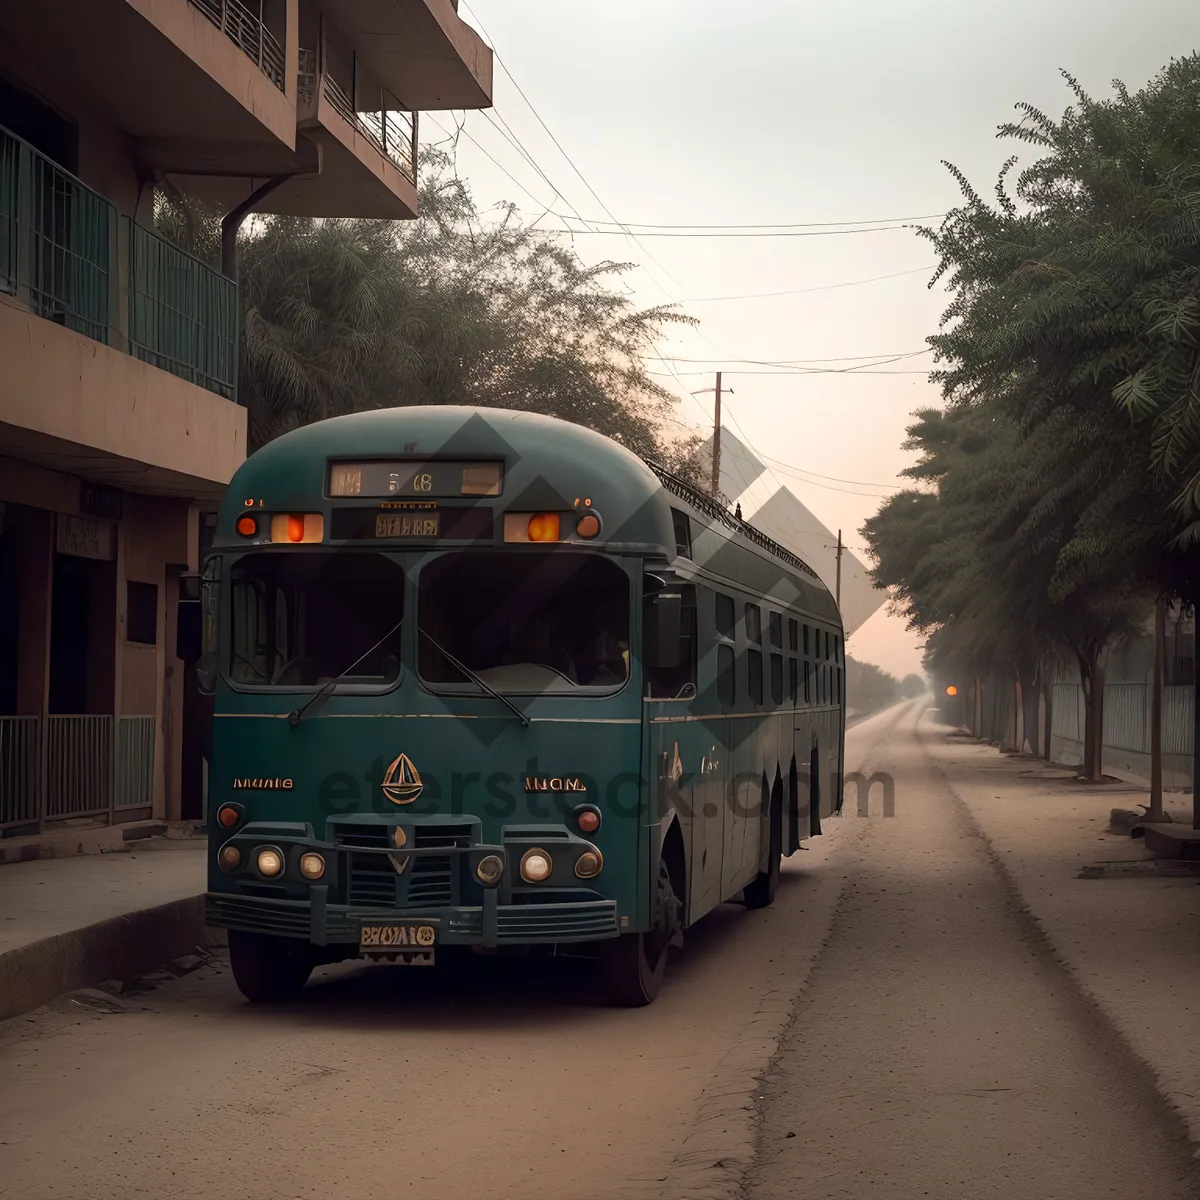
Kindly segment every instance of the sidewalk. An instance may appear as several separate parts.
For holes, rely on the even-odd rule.
[[[1154,865],[1140,842],[1108,830],[1110,811],[1147,803],[1147,792],[1133,783],[1088,785],[1046,775],[1062,775],[1033,760],[1006,756],[990,746],[948,736],[950,730],[926,720],[921,727],[925,747],[971,815],[1020,902],[1086,996],[1095,1003],[1108,1024],[1148,1068],[1157,1089],[1186,1124],[1191,1141],[1200,1145],[1200,964],[1200,876],[1171,877]],[[1190,807],[1189,798],[1167,797],[1168,809]],[[1112,864],[1100,872],[1081,873],[1102,864]]]
[[[64,993],[113,979],[128,979],[192,950],[204,940],[203,903],[207,840],[154,838],[133,843],[130,850],[70,858],[52,858],[0,866],[0,1020],[28,1012]]]

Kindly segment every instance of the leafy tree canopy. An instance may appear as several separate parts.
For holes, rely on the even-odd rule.
[[[697,438],[680,435],[673,396],[647,374],[641,357],[670,326],[692,322],[670,306],[638,310],[617,286],[631,264],[607,261],[589,268],[554,238],[522,221],[512,204],[483,215],[443,152],[424,152],[419,220],[404,222],[269,217],[251,222],[242,235],[240,276],[245,319],[239,395],[248,408],[251,450],[296,426],[339,414],[392,405],[459,404],[535,411],[588,426],[702,483]],[[160,195],[155,219],[168,236],[212,261],[219,245],[215,212],[168,191]]]

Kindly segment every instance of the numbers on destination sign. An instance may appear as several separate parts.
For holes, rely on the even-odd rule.
[[[422,473],[412,476],[408,481],[413,492],[431,492],[433,488],[433,475],[428,473]],[[396,472],[389,472],[388,493],[395,493],[403,490],[405,483],[400,474]]]

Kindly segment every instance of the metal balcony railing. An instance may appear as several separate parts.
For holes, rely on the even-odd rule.
[[[130,290],[130,352],[142,360],[232,400],[236,397],[238,334],[238,301],[235,283],[142,226],[132,226]]]
[[[115,242],[115,206],[25,142],[0,127],[0,289],[20,297],[35,313],[101,342],[108,340],[112,247]]]
[[[285,56],[280,44],[262,19],[261,11],[257,13],[239,0],[190,0],[190,2],[230,38],[281,91],[285,90],[284,75]]]
[[[326,73],[323,78],[323,86],[326,97],[337,112],[384,153],[411,183],[416,183],[416,164],[418,127],[417,114],[401,108],[395,98],[385,91],[380,91],[380,109],[368,111],[357,110],[348,93],[331,74]]]
[[[237,347],[240,321],[236,285],[198,260],[136,224],[129,223],[129,307],[120,313],[112,302],[118,262],[117,213],[111,203],[22,140],[0,127],[0,289],[13,295],[33,312],[100,342],[113,343],[142,360],[232,400],[236,399]]]

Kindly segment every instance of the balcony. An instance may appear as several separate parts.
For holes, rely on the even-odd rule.
[[[20,139],[0,127],[0,439],[7,455],[126,488],[197,498],[217,496],[245,456],[246,413],[236,403],[240,318],[236,286],[216,271],[118,213],[104,197]]]
[[[123,132],[133,144],[134,155],[144,167],[170,172],[191,164],[195,171],[257,172],[275,156],[291,155],[296,141],[293,65],[298,30],[284,19],[294,0],[52,0],[22,3],[0,3],[0,43],[19,77],[22,62],[42,71],[49,86],[37,88],[42,94],[65,96],[64,105],[82,101]],[[274,25],[256,9],[269,2],[280,15]]]
[[[237,46],[280,91],[285,91],[285,56],[284,49],[262,18],[260,1],[257,15],[238,0],[188,0]]]
[[[10,294],[34,313],[94,340],[106,343],[229,399],[235,399],[238,317],[236,285],[143,227],[132,224],[129,231],[128,311],[122,315],[113,294],[119,294],[118,217],[112,203],[15,136],[0,128],[0,291]]]

